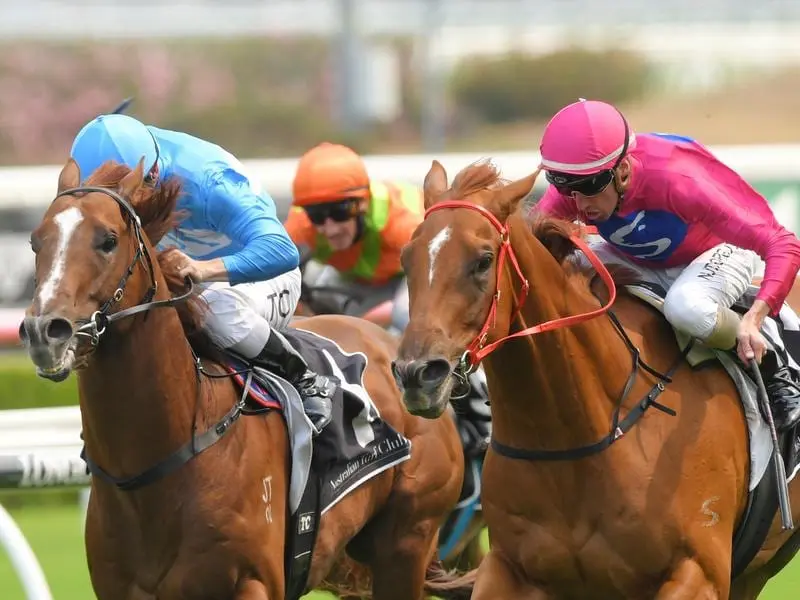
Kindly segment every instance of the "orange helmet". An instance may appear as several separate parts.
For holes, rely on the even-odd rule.
[[[306,152],[300,159],[293,182],[293,204],[297,206],[334,202],[350,198],[370,198],[370,180],[365,166],[359,155],[350,148],[342,145],[323,142]]]

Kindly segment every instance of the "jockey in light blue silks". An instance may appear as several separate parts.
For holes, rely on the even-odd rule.
[[[183,219],[159,242],[158,249],[176,248],[165,258],[183,276],[188,276],[203,287],[202,296],[210,306],[204,327],[212,341],[223,348],[230,349],[285,378],[298,389],[308,416],[318,433],[331,421],[331,398],[338,382],[312,372],[303,358],[277,330],[288,325],[300,297],[301,285],[298,251],[277,216],[274,201],[247,172],[239,160],[219,146],[186,134],[147,126],[127,115],[100,115],[84,126],[73,141],[71,156],[79,164],[83,182],[102,164],[111,160],[133,168],[144,158],[145,182],[153,186],[174,177],[181,181],[182,191],[177,208]]]

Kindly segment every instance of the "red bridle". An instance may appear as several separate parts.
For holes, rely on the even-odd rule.
[[[497,263],[496,290],[485,322],[480,332],[467,348],[461,361],[469,372],[488,355],[509,339],[541,333],[554,330],[590,320],[606,312],[614,302],[616,297],[616,288],[611,275],[597,256],[580,236],[574,235],[569,238],[586,256],[609,289],[609,301],[603,306],[590,312],[554,319],[508,335],[487,345],[488,332],[495,324],[498,304],[500,297],[500,283],[506,258],[508,257],[522,283],[521,290],[516,299],[516,308],[511,321],[516,317],[523,305],[529,290],[529,283],[522,272],[518,261],[510,242],[510,226],[501,222],[488,210],[482,206],[461,200],[439,202],[425,211],[425,219],[434,211],[451,208],[462,208],[476,211],[488,220],[500,235],[500,248]]]

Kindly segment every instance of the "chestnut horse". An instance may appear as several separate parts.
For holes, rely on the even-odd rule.
[[[108,162],[81,187],[78,166],[71,158],[59,175],[58,194],[30,239],[36,256],[36,291],[20,332],[39,374],[58,381],[77,368],[85,450],[92,462],[116,478],[132,478],[143,472],[139,487],[112,485],[101,477],[93,477],[86,524],[86,551],[93,589],[100,600],[226,598],[240,600],[283,600],[285,596],[284,555],[290,458],[286,426],[278,409],[259,416],[231,416],[242,390],[209,357],[194,359],[202,342],[191,347],[185,334],[203,318],[198,296],[171,298],[169,289],[186,289],[174,274],[162,272],[154,247],[172,225],[180,183],[167,181],[157,190],[143,184],[142,163],[134,170]],[[346,552],[372,569],[374,599],[423,599],[424,590],[445,597],[461,597],[472,589],[468,579],[457,580],[434,567],[438,528],[457,500],[463,475],[461,446],[451,419],[432,422],[409,415],[391,378],[390,363],[397,350],[396,340],[376,326],[354,318],[333,316],[304,319],[303,327],[335,340],[344,350],[363,352],[368,358],[364,383],[384,419],[413,442],[412,458],[362,484],[322,516],[307,588],[319,586]],[[184,451],[183,460],[172,461],[177,447]],[[205,452],[193,445],[205,437]],[[219,438],[208,445],[208,434]],[[148,469],[161,464],[160,473]]]
[[[479,567],[473,598],[500,600],[655,598],[660,599],[755,598],[768,580],[794,556],[800,534],[782,530],[777,516],[760,551],[744,572],[732,582],[732,540],[748,500],[748,435],[738,392],[722,367],[692,371],[679,351],[671,328],[658,313],[629,295],[619,295],[612,307],[623,327],[618,329],[591,293],[586,276],[573,267],[575,225],[543,217],[530,224],[517,208],[533,187],[537,173],[508,184],[491,164],[476,163],[460,171],[449,188],[445,169],[435,160],[424,181],[426,217],[402,256],[410,291],[410,318],[393,371],[410,412],[434,419],[444,411],[454,380],[483,358],[492,402],[494,438],[484,464],[483,508],[492,547]],[[624,418],[650,394],[674,417],[652,408],[624,435],[617,435],[616,425],[627,430]],[[800,518],[800,477],[790,485],[796,521]],[[535,336],[526,329],[544,323]]]

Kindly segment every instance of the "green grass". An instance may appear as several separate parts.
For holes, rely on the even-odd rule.
[[[93,598],[87,571],[83,546],[82,524],[78,507],[74,505],[60,506],[34,506],[24,505],[9,510],[27,537],[45,572],[54,600],[80,600]],[[760,600],[787,600],[800,597],[800,557],[797,557],[781,574],[770,582]],[[21,586],[7,556],[3,552],[0,556],[0,596],[4,600],[26,600]],[[328,600],[334,598],[331,594],[315,592],[303,597],[307,600]]]

